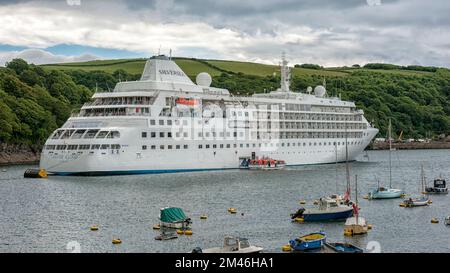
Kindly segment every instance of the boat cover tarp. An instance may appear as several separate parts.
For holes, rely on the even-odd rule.
[[[182,209],[181,208],[171,207],[169,208],[165,208],[161,209],[160,214],[160,220],[163,222],[176,222],[183,221],[187,218]]]

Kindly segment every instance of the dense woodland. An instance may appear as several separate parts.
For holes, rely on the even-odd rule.
[[[368,64],[362,68],[353,70],[347,76],[327,77],[326,84],[329,96],[340,96],[345,100],[355,101],[357,105],[365,111],[367,119],[380,129],[380,136],[385,137],[388,118],[392,119],[395,135],[403,131],[403,137],[421,138],[429,135],[450,134],[450,71],[442,68],[410,66],[412,67],[403,67],[392,65]],[[29,64],[19,58],[7,63],[6,68],[0,68],[0,143],[29,144],[43,144],[52,131],[64,123],[73,110],[79,109],[84,102],[88,101],[95,90],[106,92],[112,90],[119,80],[137,80],[141,75],[132,75],[123,70],[118,70],[111,74],[103,71],[90,71],[74,70],[70,71],[48,70],[40,66]],[[221,75],[213,78],[213,86],[226,88],[236,95],[249,95],[255,92],[266,92],[276,89],[279,85],[279,79],[276,75],[263,77],[222,71]],[[307,87],[322,84],[324,80],[322,76],[303,75],[294,77],[291,89],[304,91]],[[382,73],[375,69],[386,70],[398,69],[424,71],[422,74]]]

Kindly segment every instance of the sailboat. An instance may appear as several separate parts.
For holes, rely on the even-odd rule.
[[[402,196],[403,192],[402,190],[392,188],[392,163],[391,154],[392,148],[391,127],[391,121],[389,118],[389,187],[383,187],[378,185],[377,189],[370,191],[368,195],[369,199],[386,199],[399,198]]]
[[[423,164],[421,167],[421,182],[419,190],[419,193],[423,193],[421,197],[414,198],[410,198],[403,201],[400,205],[404,207],[411,207],[426,206],[430,204],[430,199],[424,194],[425,192],[425,188],[424,190],[425,184],[425,177],[423,168]]]
[[[353,203],[354,216],[347,219],[345,223],[344,230],[344,235],[352,236],[355,235],[366,234],[368,231],[368,226],[364,217],[359,216],[359,211],[357,193],[357,175],[355,175],[355,203]]]
[[[328,221],[333,220],[344,220],[352,216],[354,210],[350,201],[350,181],[348,161],[347,134],[346,135],[346,161],[347,183],[347,189],[345,193],[343,198],[336,194],[322,198],[318,202],[318,208],[301,208],[295,213],[291,214],[291,218],[298,222]]]

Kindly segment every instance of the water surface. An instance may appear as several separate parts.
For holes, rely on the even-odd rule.
[[[377,187],[376,178],[386,185],[389,175],[387,151],[370,151],[367,158],[362,156],[351,164],[352,182],[357,174],[361,213],[373,227],[369,234],[361,237],[349,238],[343,236],[343,222],[300,224],[291,222],[289,215],[300,207],[297,201],[304,199],[310,207],[313,200],[336,191],[336,175],[338,179],[338,190],[342,193],[345,187],[345,164],[338,164],[292,167],[279,171],[251,171],[237,170],[206,172],[102,177],[51,177],[47,179],[23,179],[24,170],[33,166],[0,167],[7,172],[0,172],[0,252],[66,252],[68,242],[76,241],[80,244],[82,252],[187,252],[198,246],[205,248],[222,245],[223,237],[228,234],[249,238],[251,243],[262,246],[269,252],[280,252],[282,246],[291,239],[310,232],[321,230],[327,232],[330,241],[348,241],[365,248],[369,241],[379,241],[382,252],[450,252],[450,228],[443,224],[444,216],[450,215],[450,196],[432,196],[433,204],[428,207],[410,209],[399,207],[400,199],[377,201],[369,201],[361,198],[370,188]],[[393,151],[393,186],[403,189],[412,194],[418,194],[421,164],[423,164],[428,181],[440,175],[450,181],[450,150],[425,150],[405,151]],[[158,233],[152,230],[152,225],[158,222],[159,209],[166,206],[181,206],[193,220],[194,235],[167,241],[153,240]],[[112,237],[119,237],[124,242],[120,245],[112,245]],[[226,212],[229,207],[237,207],[238,213],[233,215]],[[430,224],[431,217],[438,217],[442,223]],[[101,228],[96,232],[89,231],[89,227],[95,224]],[[200,215],[206,213],[210,217],[206,220],[199,220]]]

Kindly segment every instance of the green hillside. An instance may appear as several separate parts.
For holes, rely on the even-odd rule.
[[[181,58],[174,58],[174,60],[183,70],[189,77],[194,78],[199,72],[207,72],[213,76],[219,76],[222,72],[241,73],[248,75],[252,75],[264,77],[273,75],[274,73],[279,74],[279,66],[247,62],[219,60],[208,60]],[[125,71],[130,74],[141,74],[145,65],[146,59],[119,59],[115,60],[101,60],[73,63],[41,65],[45,70],[52,70],[54,69],[68,71],[72,70],[95,71],[102,71],[110,73],[120,69]],[[292,69],[292,76],[315,76],[330,77],[347,76],[352,73],[357,72],[370,72],[394,74],[399,74],[409,76],[419,76],[432,74],[432,72],[426,71],[420,71],[400,69],[376,69],[360,68],[340,67],[317,69],[300,68],[296,67]]]
[[[328,95],[340,96],[345,100],[354,101],[358,107],[364,110],[366,118],[380,129],[380,136],[385,136],[388,119],[392,119],[395,136],[403,130],[403,136],[417,138],[429,135],[450,134],[450,70],[441,68],[413,66],[406,67],[386,64],[368,64],[363,67],[345,67],[325,68],[315,65],[293,68],[292,90],[304,90],[309,86],[320,85],[326,79]],[[108,60],[35,66],[27,64],[24,60],[16,59],[7,64],[7,68],[0,68],[0,143],[42,144],[54,129],[62,125],[73,110],[79,109],[84,102],[89,101],[91,96],[97,88],[99,92],[111,90],[118,81],[131,81],[139,79],[145,64],[145,59],[115,60]],[[175,58],[176,63],[193,79],[199,72],[209,72],[213,78],[213,86],[229,89],[232,94],[246,95],[278,89],[280,80],[278,67],[271,65],[228,61]]]
[[[94,71],[103,71],[108,73],[112,73],[115,71],[120,69],[125,71],[130,74],[141,74],[144,68],[146,60],[144,59],[132,59],[130,60],[110,60],[94,61],[75,63],[54,64],[48,65],[42,65],[43,68],[47,70],[54,70],[52,69],[67,71],[73,70]],[[179,58],[174,60],[186,74],[191,77],[195,77],[199,73],[203,72],[207,72],[213,76],[218,76],[221,72],[213,68],[202,62],[196,60],[186,59]]]
[[[219,68],[224,70],[251,75],[262,76],[270,76],[274,74],[274,73],[279,74],[279,66],[262,64],[245,62],[230,61],[208,60],[206,62]],[[292,76],[309,75],[318,75],[327,77],[330,76],[345,76],[349,73],[345,72],[324,70],[319,70],[299,68],[292,68]]]

